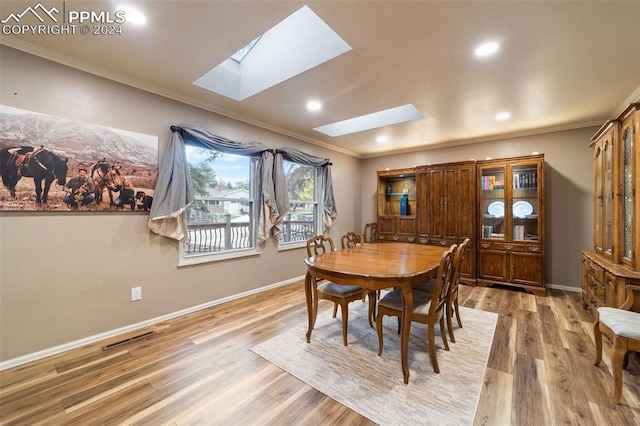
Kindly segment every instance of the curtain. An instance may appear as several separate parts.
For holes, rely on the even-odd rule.
[[[323,227],[326,230],[337,216],[331,179],[330,160],[313,156],[292,148],[285,148],[274,151],[259,142],[242,142],[232,141],[199,128],[183,125],[171,126],[172,136],[162,158],[148,225],[151,231],[163,236],[185,242],[188,235],[183,211],[195,200],[189,176],[184,144],[188,143],[236,155],[248,155],[257,157],[255,176],[256,185],[252,194],[257,205],[259,218],[256,232],[258,244],[264,243],[271,235],[279,239],[285,215],[289,209],[289,200],[282,159],[322,168],[320,187],[324,202]]]
[[[321,169],[320,182],[320,192],[323,197],[324,211],[322,212],[323,216],[323,232],[332,226],[333,220],[338,217],[333,191],[331,171],[331,163],[329,159],[312,156],[294,148],[282,148],[275,151],[276,165],[278,161],[281,157],[279,169],[274,170],[274,178],[276,182],[276,191],[278,199],[284,199],[286,195],[286,210],[280,210],[285,212],[289,210],[289,204],[286,187],[286,180],[282,163],[282,159],[306,165],[309,165]],[[278,191],[282,190],[278,182],[283,182],[285,195],[281,195]]]
[[[264,145],[258,142],[236,142],[216,135],[202,129],[183,125],[171,126],[172,136],[166,149],[160,166],[154,198],[148,223],[150,230],[160,235],[184,242],[187,238],[187,229],[183,212],[194,200],[193,192],[189,176],[184,144],[189,143],[231,154],[259,156],[256,174],[256,186],[261,189],[259,197],[255,199],[258,204],[258,208],[262,208],[275,197],[273,186],[262,182],[264,173],[262,169],[269,166],[268,158],[273,156],[272,151]],[[266,229],[258,229],[258,242],[264,241],[263,236],[270,234],[270,227]],[[258,226],[269,226],[270,222],[261,222]],[[270,215],[279,215],[276,210]]]

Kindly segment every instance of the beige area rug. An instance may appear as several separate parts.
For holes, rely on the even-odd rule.
[[[429,361],[426,325],[412,323],[409,351],[410,376],[408,385],[403,384],[400,356],[400,337],[397,333],[397,320],[393,317],[384,317],[384,350],[381,357],[377,356],[378,344],[376,330],[369,327],[366,317],[366,304],[357,302],[350,305],[348,338],[349,346],[343,347],[340,314],[334,320],[329,309],[318,316],[310,344],[306,344],[307,321],[251,348],[253,352],[314,388],[380,425],[473,425],[498,314],[460,307],[460,312],[464,328],[458,329],[454,319],[456,343],[449,343],[450,351],[445,351],[439,336],[439,327],[436,327],[437,356],[441,374],[435,374]]]

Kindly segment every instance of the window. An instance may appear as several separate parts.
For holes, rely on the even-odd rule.
[[[229,154],[206,148],[185,144],[185,149],[189,173],[194,193],[195,201],[186,209],[185,213],[188,235],[188,240],[180,245],[180,265],[185,265],[257,254],[256,245],[256,230],[255,226],[257,206],[253,199],[254,171],[256,162],[253,157]]]
[[[314,235],[321,233],[322,207],[319,201],[323,198],[319,196],[318,180],[318,169],[314,167],[284,160],[283,164],[286,178],[290,208],[285,217],[280,242],[284,246],[299,246]]]

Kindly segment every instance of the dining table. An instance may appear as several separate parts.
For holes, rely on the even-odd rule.
[[[409,379],[408,348],[413,306],[413,286],[428,281],[437,270],[442,255],[449,247],[424,245],[412,243],[391,242],[358,245],[354,247],[313,256],[305,259],[307,270],[305,278],[305,291],[308,314],[308,330],[306,334],[307,343],[311,343],[311,335],[315,324],[318,307],[317,288],[317,279],[324,279],[342,285],[354,285],[374,291],[393,287],[401,290],[403,305],[401,320],[401,360],[404,383],[407,384]]]

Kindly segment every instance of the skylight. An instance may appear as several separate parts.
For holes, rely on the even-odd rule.
[[[229,58],[231,59],[240,64],[245,57],[251,50],[260,39],[262,37],[260,36],[255,39],[240,49]]]
[[[350,46],[306,5],[264,33],[250,50],[251,54],[245,56],[239,61],[229,58],[192,83],[205,89],[236,100],[241,101],[351,50]]]
[[[315,128],[313,129],[332,137],[335,137],[358,132],[418,119],[425,116],[411,104],[401,106],[365,115]]]

